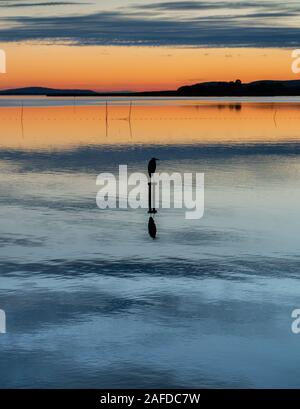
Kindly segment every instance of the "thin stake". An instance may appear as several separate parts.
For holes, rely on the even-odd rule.
[[[106,136],[108,136],[108,103],[106,100]]]
[[[131,121],[132,107],[132,101],[130,101],[129,117],[129,121]]]
[[[24,127],[23,123],[24,109],[23,100],[21,103],[21,124],[22,138],[24,138]]]
[[[273,116],[273,120],[276,128],[277,128],[277,123],[276,119],[277,115],[277,109],[276,109]]]

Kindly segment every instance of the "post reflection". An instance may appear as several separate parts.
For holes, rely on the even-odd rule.
[[[148,166],[148,171],[150,182],[149,180],[148,187],[148,214],[154,215],[150,217],[149,216],[148,227],[148,232],[151,238],[154,239],[156,238],[157,230],[157,228],[154,220],[154,216],[158,212],[155,208],[154,186],[154,182],[152,182],[152,175],[155,173],[156,169],[156,158],[153,158],[149,161]]]
[[[153,217],[151,216],[149,217],[148,226],[148,232],[150,236],[152,239],[156,239],[157,229],[156,224]]]

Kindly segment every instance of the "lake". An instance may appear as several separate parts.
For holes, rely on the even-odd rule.
[[[300,98],[231,99],[175,99],[79,98],[4,98],[0,99],[1,136],[0,141],[0,308],[6,312],[6,334],[0,334],[0,388],[185,388],[296,388],[300,387],[300,336],[292,332],[292,311],[300,306],[300,227],[299,214],[300,192]],[[185,209],[159,209],[155,217],[158,237],[154,241],[148,234],[148,215],[146,209],[99,209],[96,204],[96,177],[101,172],[118,173],[119,164],[128,164],[128,172],[146,172],[150,157],[159,157],[158,172],[200,172],[205,174],[205,215],[199,220],[185,220]]]

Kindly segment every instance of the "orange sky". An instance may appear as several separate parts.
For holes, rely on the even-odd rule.
[[[0,48],[6,51],[7,59],[7,73],[0,75],[0,89],[28,86],[43,86],[61,88],[82,88],[100,90],[145,90],[174,89],[182,85],[206,81],[233,80],[239,78],[244,82],[262,79],[298,79],[291,69],[291,49],[219,48],[202,49],[196,48],[138,47],[134,46],[130,47],[78,46],[48,45],[17,43],[0,44]]]

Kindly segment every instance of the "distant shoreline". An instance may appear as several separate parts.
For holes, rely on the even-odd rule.
[[[13,89],[8,89],[0,91],[0,96],[36,96],[59,97],[283,97],[300,96],[300,80],[277,81],[265,80],[248,83],[243,83],[239,80],[228,82],[208,82],[185,86],[180,87],[176,90],[146,91],[138,92],[97,92],[92,90],[70,89],[58,89],[39,87],[29,87]]]

